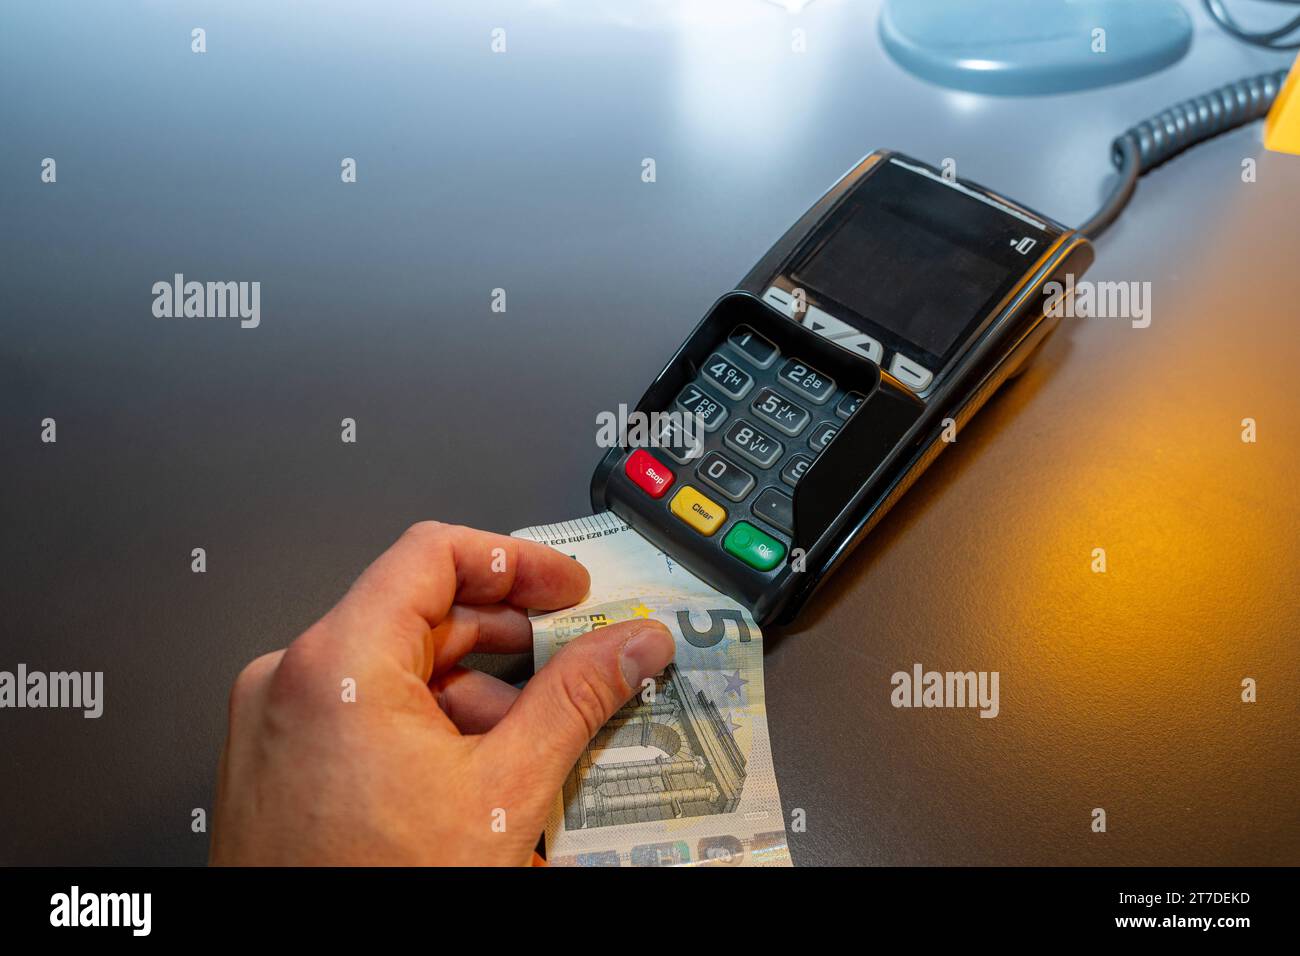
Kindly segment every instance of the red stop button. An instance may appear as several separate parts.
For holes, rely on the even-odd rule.
[[[654,498],[661,498],[676,479],[674,473],[646,451],[638,449],[630,455],[625,465],[625,472],[641,489]]]

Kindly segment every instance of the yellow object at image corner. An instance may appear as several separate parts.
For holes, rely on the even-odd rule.
[[[1265,121],[1264,144],[1268,150],[1300,155],[1300,56],[1298,56],[1283,84],[1282,88],[1273,104]]]

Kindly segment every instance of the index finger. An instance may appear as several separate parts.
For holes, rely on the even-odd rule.
[[[390,643],[426,681],[434,665],[430,630],[445,618],[454,603],[469,604],[507,603],[518,607],[550,610],[573,605],[585,595],[591,582],[587,571],[578,561],[539,543],[459,526],[424,521],[411,527],[385,552],[366,569],[332,613],[342,619],[344,634],[361,636],[369,645],[377,641]]]

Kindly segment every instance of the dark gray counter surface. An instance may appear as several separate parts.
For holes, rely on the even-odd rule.
[[[597,412],[634,400],[709,305],[862,153],[888,146],[939,163],[1067,223],[1087,218],[1103,193],[1109,140],[1133,121],[1218,83],[1286,62],[1228,40],[1201,19],[1191,55],[1165,73],[1118,88],[1022,101],[949,93],[905,75],[882,54],[872,5],[815,3],[797,16],[765,3],[611,3],[365,6],[173,8],[46,3],[0,12],[0,488],[0,668],[104,670],[105,716],[93,721],[65,711],[0,711],[0,863],[201,863],[207,836],[190,833],[191,808],[210,806],[229,683],[248,659],[287,643],[336,600],[356,574],[408,524],[428,516],[500,531],[585,514]],[[1300,159],[1264,152],[1259,125],[1219,138],[1153,174],[1100,248],[1090,279],[1152,282],[1153,323],[1140,330],[1120,320],[1067,320],[1031,370],[982,413],[791,629],[769,635],[766,675],[774,759],[785,808],[806,810],[808,832],[791,835],[796,863],[1300,864],[1298,419]],[[931,669],[1000,671],[1001,715],[892,709],[889,676],[918,662]],[[195,279],[261,281],[261,326],[153,317],[151,285],[178,272]],[[1258,680],[1258,704],[1239,702],[1242,678]],[[358,443],[339,442],[341,418],[357,420]],[[340,183],[342,158],[358,160],[358,183]],[[1091,808],[1107,809],[1108,833],[1090,832]],[[39,182],[42,158],[57,159],[57,184]],[[190,53],[193,26],[207,29],[207,54]],[[490,53],[491,28],[506,28],[507,53]],[[207,549],[207,574],[190,573],[193,547]],[[39,441],[43,418],[57,419],[57,444]],[[1095,547],[1106,548],[1109,572],[1090,573]],[[1245,417],[1258,421],[1258,443],[1239,440]],[[507,290],[506,314],[489,310],[492,289]],[[791,52],[793,28],[806,30],[807,53]],[[1241,181],[1244,158],[1258,160],[1256,182]],[[527,660],[491,664],[518,679]],[[645,157],[656,160],[656,183],[640,180]]]

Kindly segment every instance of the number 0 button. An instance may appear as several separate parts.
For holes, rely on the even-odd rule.
[[[753,476],[717,452],[712,452],[705,458],[696,471],[697,477],[734,501],[741,501],[756,483]]]

